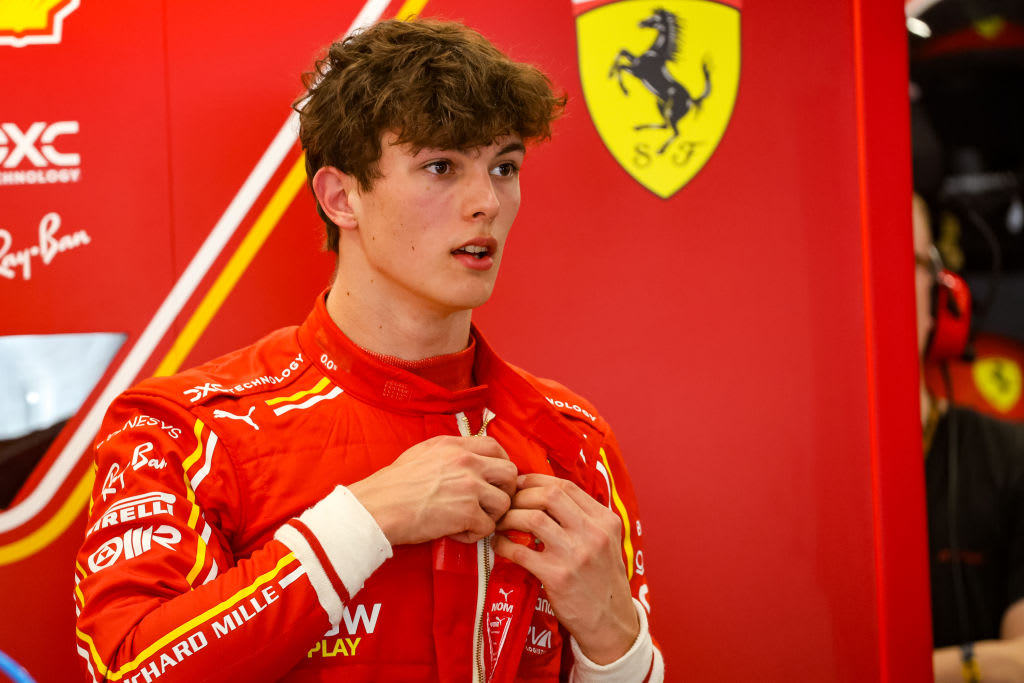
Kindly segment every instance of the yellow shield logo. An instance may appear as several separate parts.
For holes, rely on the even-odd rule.
[[[1015,361],[1008,358],[996,357],[989,357],[976,360],[972,366],[972,374],[979,393],[991,404],[1001,412],[1007,412],[1017,404],[1022,394],[1022,373],[1021,368]]]
[[[737,95],[740,71],[740,0],[574,0],[581,83],[587,106],[598,133],[613,156],[637,181],[662,198],[669,198],[693,178],[712,156],[727,127]]]

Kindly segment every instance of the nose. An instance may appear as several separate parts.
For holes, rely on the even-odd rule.
[[[500,208],[500,201],[494,186],[493,178],[487,170],[472,173],[469,179],[465,200],[465,216],[471,220],[494,220]]]

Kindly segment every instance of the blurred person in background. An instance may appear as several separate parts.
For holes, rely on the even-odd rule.
[[[930,393],[925,385],[923,368],[936,326],[938,281],[943,265],[933,242],[928,206],[919,195],[913,197],[913,217],[918,348],[922,367],[920,393],[926,477],[934,650],[933,661],[936,683],[961,683],[968,680],[989,683],[1024,681],[1024,425],[999,420],[953,404]]]

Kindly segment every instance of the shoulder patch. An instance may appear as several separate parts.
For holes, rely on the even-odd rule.
[[[581,419],[589,419],[592,423],[597,421],[597,416],[588,409],[571,400],[566,400],[558,399],[545,395],[546,400],[555,407],[568,415],[577,417]]]
[[[242,396],[260,392],[289,382],[290,378],[297,377],[308,364],[300,351],[280,369],[269,367],[270,373],[244,375],[232,373],[221,376],[212,374],[201,377],[204,381],[183,389],[182,394],[191,404],[204,403],[214,397],[225,395]],[[188,375],[182,375],[183,380]]]
[[[205,404],[217,397],[229,396],[237,398],[276,389],[291,383],[311,365],[294,341],[294,328],[285,328],[275,332],[252,345],[203,364],[168,377],[152,378],[141,383],[137,388],[143,391],[149,391],[165,396],[173,401],[186,407]]]
[[[516,366],[509,364],[511,368],[528,382],[538,394],[563,415],[588,425],[603,434],[608,427],[592,403],[562,384],[554,380],[538,377]]]

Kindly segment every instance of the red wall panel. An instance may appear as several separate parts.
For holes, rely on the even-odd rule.
[[[160,291],[169,288],[173,275],[168,250],[170,234],[167,127],[162,13],[159,4],[87,3],[66,17],[62,41],[59,45],[0,46],[0,69],[4,75],[0,107],[0,121],[26,131],[33,123],[76,122],[79,132],[58,137],[53,144],[62,153],[80,155],[78,182],[50,184],[0,184],[0,228],[11,234],[10,252],[39,245],[38,230],[42,218],[53,211],[61,221],[54,238],[84,231],[90,242],[56,255],[46,265],[41,254],[33,257],[29,279],[19,270],[13,278],[0,278],[0,334],[87,331],[129,331],[143,326],[151,313],[150,299],[134,282]],[[57,170],[52,163],[40,168],[27,159],[8,168],[9,155],[0,172]],[[41,136],[33,146],[42,147]]]

